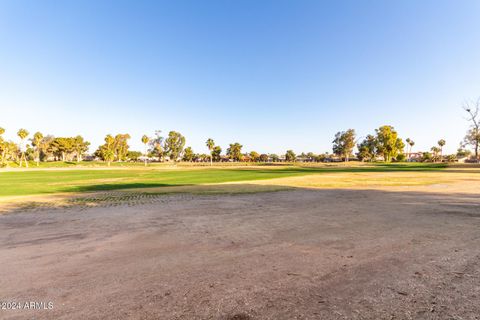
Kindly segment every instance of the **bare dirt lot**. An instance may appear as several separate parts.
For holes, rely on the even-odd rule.
[[[444,192],[441,187],[425,187],[425,192],[418,189],[404,190],[303,189],[251,194],[223,195],[143,195],[121,202],[105,202],[96,207],[45,208],[17,211],[0,215],[0,301],[52,301],[52,310],[0,310],[1,319],[480,319],[480,195],[475,192]]]

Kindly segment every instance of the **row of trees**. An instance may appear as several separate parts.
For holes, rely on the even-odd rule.
[[[148,158],[156,157],[159,161],[169,160],[174,161],[220,161],[227,159],[233,161],[277,161],[281,159],[277,154],[260,154],[254,150],[249,153],[242,153],[243,146],[237,142],[230,144],[226,151],[226,157],[222,157],[222,148],[211,138],[205,142],[210,154],[196,154],[191,147],[185,147],[186,138],[180,133],[175,131],[170,131],[166,137],[162,136],[161,131],[156,131],[154,137],[142,136],[141,141],[144,145],[144,152],[131,151],[128,142],[132,137],[127,133],[106,136],[102,145],[95,151],[94,156],[108,163],[115,161],[139,160],[143,157],[146,166]],[[41,132],[37,132],[30,138],[30,133],[25,129],[18,130],[19,143],[4,140],[3,135],[6,131],[0,127],[0,165],[5,166],[10,161],[18,162],[20,166],[28,166],[28,160],[34,160],[38,166],[40,161],[52,160],[71,161],[82,161],[83,156],[88,150],[90,143],[81,136],[71,137],[55,137],[50,135],[44,136]],[[415,143],[412,139],[408,138],[404,142],[392,126],[384,125],[375,130],[373,134],[358,138],[354,129],[338,132],[332,141],[334,155],[347,161],[354,156],[353,151],[357,146],[356,158],[363,161],[370,161],[381,159],[386,162],[404,160],[412,155],[412,149]],[[474,159],[479,159],[480,137],[480,97],[477,101],[464,103],[464,109],[468,116],[469,128],[461,145],[457,155],[468,155],[467,146],[473,147]],[[421,160],[430,161],[440,161],[444,159],[443,148],[447,142],[441,138],[429,151],[422,154]],[[324,161],[331,156],[327,154],[316,155],[310,152],[301,154],[302,161]],[[287,150],[284,160],[290,162],[294,161],[298,158],[292,150]]]
[[[368,134],[364,139],[364,140],[357,144],[356,134],[354,129],[350,129],[336,133],[333,143],[333,153],[339,157],[342,157],[347,162],[351,156],[352,158],[354,146],[357,145],[358,150],[357,157],[361,160],[371,161],[380,156],[385,162],[389,162],[393,160],[404,160],[398,158],[403,157],[403,150],[405,145],[401,138],[398,137],[398,134],[392,126],[385,125],[375,130],[375,135]]]
[[[127,160],[127,156],[129,149],[128,140],[131,138],[129,134],[119,134],[115,135],[115,137],[109,134],[104,139],[105,143],[99,146],[94,155],[99,158],[105,161],[110,165],[111,162],[116,160],[120,162]]]
[[[407,157],[411,156],[413,147],[416,143],[408,137],[405,141],[408,145],[404,143],[392,126],[383,126],[375,130],[375,134],[366,136],[361,142],[357,144],[356,135],[355,130],[351,129],[337,133],[333,141],[333,153],[338,156],[344,158],[346,162],[353,154],[353,148],[357,145],[357,158],[361,160],[372,160],[381,157],[384,161],[389,162],[393,160],[403,160],[405,157],[404,148],[407,146]],[[480,160],[479,156],[480,146],[480,98],[475,101],[466,102],[463,108],[468,115],[466,120],[471,124],[457,152],[457,156],[465,156],[470,153],[465,149],[469,146],[473,147],[475,160]],[[447,142],[442,138],[429,150],[432,152],[424,152],[419,160],[435,162],[443,160],[443,148]],[[446,160],[453,160],[451,156]]]
[[[76,161],[82,161],[82,157],[88,150],[90,143],[85,141],[83,137],[79,135],[75,137],[56,137],[49,135],[45,136],[40,132],[36,132],[32,138],[28,139],[30,133],[25,129],[18,130],[17,135],[20,140],[19,144],[9,141],[4,140],[3,135],[6,131],[0,127],[0,162],[1,166],[7,166],[9,161],[18,162],[20,167],[24,165],[28,168],[28,160],[34,160],[38,166],[40,161],[44,161],[48,159],[56,160],[69,161],[76,159]]]

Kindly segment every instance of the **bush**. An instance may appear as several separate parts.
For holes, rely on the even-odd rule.
[[[446,156],[446,160],[449,162],[455,162],[457,159],[456,155],[451,154],[453,155],[448,155]]]
[[[423,162],[431,162],[433,157],[432,158],[432,154],[429,152],[423,152],[421,160]]]
[[[405,153],[404,155],[403,153],[398,155],[397,156],[395,160],[398,162],[404,162],[406,159]]]

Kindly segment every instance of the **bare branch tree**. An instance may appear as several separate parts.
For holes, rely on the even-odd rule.
[[[477,129],[479,129],[480,123],[479,125],[480,118],[479,120],[480,108],[480,97],[475,101],[465,102],[463,106],[463,109],[470,115],[467,118],[468,121],[472,122],[473,126]]]
[[[467,133],[465,139],[465,143],[473,146],[475,153],[475,159],[479,160],[478,156],[480,143],[480,97],[475,101],[468,101],[464,103],[463,108],[468,114],[467,120],[472,124],[470,129]]]

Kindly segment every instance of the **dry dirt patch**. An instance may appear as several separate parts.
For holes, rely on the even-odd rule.
[[[311,190],[299,189],[272,193],[208,195],[179,194],[154,196],[155,201],[122,202],[114,206],[50,208],[0,216],[0,236],[1,300],[34,300],[55,302],[53,310],[33,311],[0,311],[0,318],[13,319],[35,318],[40,319],[394,319],[475,319],[480,312],[477,301],[480,294],[480,237],[480,196],[470,193],[334,189]]]

